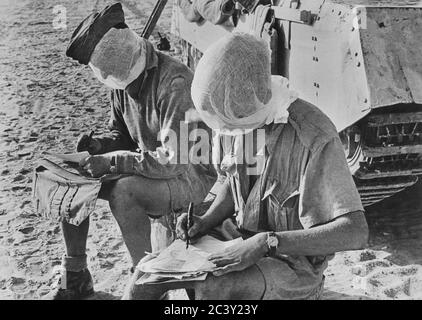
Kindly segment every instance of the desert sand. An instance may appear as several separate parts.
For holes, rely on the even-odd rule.
[[[0,0],[0,105],[0,218],[0,299],[39,299],[48,292],[53,281],[52,270],[59,264],[64,251],[59,224],[39,217],[34,210],[31,200],[33,170],[38,158],[47,157],[46,152],[67,152],[74,149],[76,140],[80,133],[94,130],[98,134],[105,132],[109,114],[107,89],[96,80],[88,68],[81,66],[65,56],[65,48],[73,30],[82,19],[94,9],[101,9],[111,1],[95,0]],[[370,239],[368,249],[338,253],[330,263],[326,275],[324,299],[422,299],[422,184],[418,183],[409,189],[367,209],[367,217],[370,228]],[[118,227],[111,214],[106,202],[100,200],[91,219],[88,246],[89,266],[95,281],[96,299],[119,299],[129,275],[129,258]],[[140,33],[156,1],[150,0],[124,0],[123,4],[129,26]],[[156,30],[168,35],[172,41],[172,51],[168,53],[179,58],[180,49],[177,42],[170,35],[171,0],[169,2]],[[57,21],[58,9],[66,9],[66,21]],[[180,299],[187,298],[181,291],[172,296]],[[156,32],[151,40],[156,43]],[[57,22],[61,22],[64,27],[58,27]]]

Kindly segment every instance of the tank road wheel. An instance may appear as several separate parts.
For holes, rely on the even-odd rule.
[[[413,110],[406,110],[402,107],[402,112],[390,112],[386,109],[381,112],[371,114],[357,124],[346,129],[339,134],[345,151],[345,155],[351,172],[353,176],[364,207],[369,206],[393,195],[416,183],[422,172],[422,156],[421,152],[422,130],[422,112]]]
[[[339,135],[342,142],[345,153],[346,158],[350,169],[352,173],[358,170],[363,157],[362,153],[361,140],[361,132],[359,126],[352,126],[340,132]]]

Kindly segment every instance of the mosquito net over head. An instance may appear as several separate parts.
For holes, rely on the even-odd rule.
[[[288,116],[287,109],[292,102],[297,99],[297,94],[288,88],[288,80],[280,76],[271,76],[270,65],[270,50],[267,43],[252,35],[244,33],[233,33],[219,40],[208,48],[199,62],[193,79],[191,93],[195,107],[203,120],[208,126],[222,134],[233,135],[242,134],[272,122],[285,122]]]
[[[144,71],[146,63],[146,40],[140,37],[132,30],[128,28],[122,29],[111,28],[104,36],[97,45],[90,59],[89,65],[99,80],[108,86],[115,89],[123,89],[140,75]]]

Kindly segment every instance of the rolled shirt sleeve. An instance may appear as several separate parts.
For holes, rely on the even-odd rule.
[[[322,146],[313,153],[307,165],[300,185],[299,218],[302,224],[306,229],[316,225],[326,223],[344,214],[351,212],[364,210],[359,195],[348,166],[340,139],[336,136]]]

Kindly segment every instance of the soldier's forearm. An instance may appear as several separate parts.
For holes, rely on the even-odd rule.
[[[229,182],[227,179],[223,184],[211,206],[203,216],[203,220],[207,227],[207,229],[211,229],[221,223],[226,219],[230,217],[234,214],[234,207],[233,200],[231,195]],[[217,181],[216,183],[221,183]]]
[[[303,255],[307,256],[324,255],[332,254],[336,252],[350,250],[356,250],[366,246],[368,235],[368,227],[363,212],[356,211],[337,218],[329,223],[304,230],[300,230],[280,232],[276,233],[279,241],[278,253],[290,255]]]
[[[116,159],[115,168],[115,173],[139,175],[152,179],[171,179],[181,175],[188,170],[188,164],[162,164],[148,152],[134,152],[126,150],[118,150],[113,153]]]

